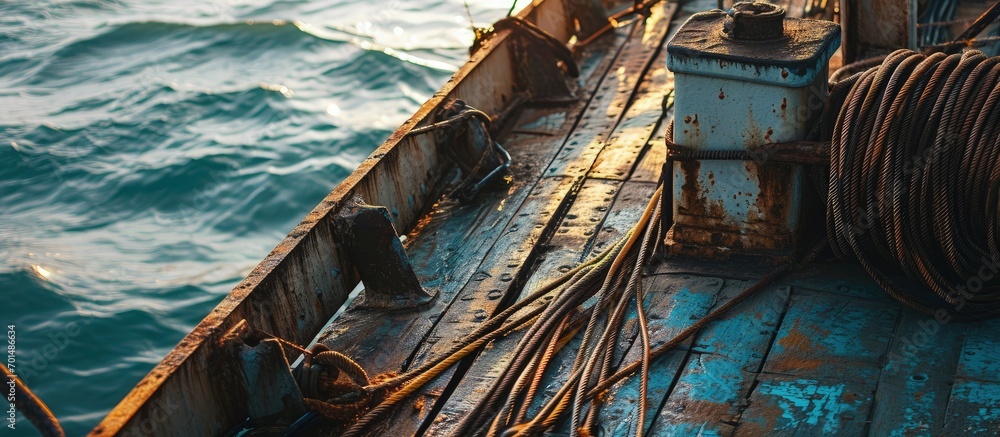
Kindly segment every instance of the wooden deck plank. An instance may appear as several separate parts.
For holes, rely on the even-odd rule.
[[[583,176],[588,174],[602,151],[608,144],[613,132],[624,119],[624,115],[637,92],[637,88],[641,81],[645,81],[648,70],[663,65],[666,61],[656,64],[652,62],[665,42],[668,31],[672,28],[671,21],[678,5],[670,2],[661,2],[651,7],[651,15],[635,29],[635,33],[623,50],[608,76],[602,83],[598,92],[576,130],[570,139],[567,146],[562,149],[546,171],[545,176],[567,175]]]
[[[673,109],[668,107],[669,113],[665,120],[658,126],[649,142],[650,146],[646,148],[635,167],[629,179],[631,181],[637,181],[655,183],[659,182],[663,166],[666,160],[666,153],[665,134],[670,123],[672,123]]]
[[[993,436],[1000,435],[1000,319],[967,324],[967,333],[957,367],[956,378],[950,394],[944,425],[942,435],[976,435]]]
[[[513,183],[506,193],[485,194],[474,205],[460,206],[448,201],[423,219],[411,234],[407,250],[421,283],[437,294],[434,302],[426,308],[415,311],[392,312],[360,308],[353,304],[339,317],[327,326],[319,338],[321,342],[356,359],[371,374],[402,371],[409,365],[408,360],[464,285],[474,278],[481,263],[468,260],[484,260],[495,242],[503,236],[502,232],[515,219],[516,211],[527,201],[543,169],[534,163],[551,161],[556,152],[549,144],[565,141],[588,103],[582,100],[563,108],[528,108],[520,113],[514,127],[528,129],[535,134],[516,134],[504,139],[505,148],[512,154]],[[580,95],[585,96],[594,92],[612,62],[613,55],[625,41],[625,37],[616,33],[614,37],[597,44],[582,54]],[[560,186],[558,181],[546,186]]]
[[[548,249],[534,271],[545,274],[534,274],[527,280],[519,298],[543,285],[549,279],[571,269],[581,261],[581,250],[595,237],[608,211],[607,206],[618,192],[620,181],[586,180],[555,234],[545,245]],[[461,417],[477,403],[497,378],[501,376],[514,356],[513,351],[522,336],[517,332],[496,341],[477,358],[456,386],[451,397],[443,404],[441,410],[428,431],[430,435],[446,435],[457,422],[455,418]],[[603,240],[607,237],[598,236]]]
[[[725,281],[719,278],[685,275],[657,275],[646,279],[648,293],[652,296],[648,311],[651,348],[657,347],[668,341],[686,328],[693,321],[707,314],[718,299]],[[640,380],[636,375],[609,390],[607,397],[609,401],[600,411],[600,435],[630,436],[638,417],[638,400],[640,389]],[[676,349],[654,362],[650,367],[650,378],[648,387],[647,426],[654,418],[662,400],[668,393],[688,356],[688,350],[692,341],[688,340]],[[633,335],[633,341],[622,362],[627,363],[640,359],[642,352],[641,343],[634,341]]]
[[[666,51],[662,49],[654,59],[634,98],[633,103],[629,106],[624,119],[615,131],[608,143],[600,152],[587,177],[623,180],[629,178],[643,151],[651,147],[665,147],[663,142],[655,142],[654,134],[673,111],[663,112],[664,99],[673,91],[673,74],[666,69]],[[670,26],[675,30],[680,24]]]
[[[622,183],[618,181],[587,179],[583,185],[553,236],[545,245],[547,249],[540,262],[534,270],[545,274],[531,274],[522,290],[522,295],[544,285],[550,275],[556,275],[569,271],[582,261],[586,247],[593,244],[601,244],[601,248],[614,241],[609,235],[602,235],[598,243],[594,243],[598,238],[597,234],[604,229],[603,224],[607,218],[609,207],[617,196],[621,195]]]
[[[958,365],[956,376],[965,378],[1000,382],[1000,319],[968,324],[968,333]]]
[[[850,297],[857,297],[869,300],[888,302],[893,302],[892,298],[880,287],[871,278],[858,264],[849,262],[832,262],[824,263],[814,262],[801,270],[785,276],[780,281],[781,283],[791,285],[797,289],[817,291]]]
[[[897,303],[875,302],[832,294],[796,289],[786,319],[776,339],[764,368],[764,372],[795,376],[817,376],[830,371],[833,365],[853,366],[855,370],[877,373],[883,355],[887,352],[889,342],[900,309]]]
[[[949,393],[956,371],[967,325],[959,323],[940,323],[933,318],[907,308],[903,312],[879,379],[870,429],[870,434],[884,436],[939,435],[943,428]]]
[[[623,184],[610,207],[608,213],[600,227],[599,236],[595,236],[588,244],[584,259],[590,259],[597,256],[631,229],[636,223],[641,214],[641,210],[648,202],[656,190],[656,185],[652,183],[627,181]]]
[[[814,291],[795,289],[788,311],[758,379],[759,383],[749,398],[749,406],[743,413],[735,431],[736,435],[758,435],[764,431],[778,435],[809,434],[858,435],[864,433],[874,397],[876,385],[899,312],[899,304],[874,301]]]
[[[1000,435],[1000,382],[975,380],[963,378],[958,378],[952,388],[944,428],[940,435],[989,436],[995,436]]]
[[[785,285],[775,285],[763,291],[720,320],[712,323],[699,333],[692,349],[692,354],[672,392],[668,396],[656,419],[652,433],[669,435],[690,433],[694,430],[707,435],[730,435],[752,386],[780,322],[792,289]],[[723,303],[750,286],[755,282],[728,280],[723,293]]]
[[[874,382],[845,382],[842,377],[831,379],[796,378],[787,376],[776,376],[761,381],[750,399],[750,406],[743,413],[734,435],[756,436],[765,434],[776,436],[803,435],[833,435],[852,436],[863,435],[868,411],[871,405],[871,393],[874,389]],[[849,369],[840,369],[841,375],[846,375]]]
[[[600,151],[594,144],[603,144],[626,111],[626,106],[641,78],[636,74],[645,70],[662,44],[665,33],[665,24],[672,16],[663,13],[677,8],[673,5],[659,5],[653,8],[657,11],[651,19],[635,27],[629,39],[609,71],[613,73],[608,75],[589,104],[580,122],[557,156],[543,174],[547,178],[574,177],[578,188],[582,186],[586,172],[565,172],[561,165],[572,162],[589,170]],[[429,339],[456,337],[471,330],[484,319],[461,321],[462,316],[458,315],[460,322],[443,326],[441,330],[430,335]],[[557,262],[561,266],[565,264],[575,264],[583,254],[588,239],[577,245],[577,253]],[[440,383],[450,378],[451,372],[438,378],[439,382],[431,385],[424,393],[431,397],[444,391]],[[466,313],[460,297],[456,304],[449,307],[443,319],[452,320],[452,314]],[[420,349],[415,356],[416,361],[429,357],[444,346],[431,346]],[[485,305],[490,308],[477,308],[491,314],[497,310],[496,305]],[[462,396],[463,402],[471,407],[475,401],[469,396]],[[546,277],[554,277],[560,274],[556,271],[545,272]],[[627,70],[632,76],[613,77],[614,73],[619,75]],[[563,200],[564,195],[554,193],[552,199]],[[508,296],[515,291],[508,289],[504,296]],[[579,147],[585,142],[591,145],[586,148]],[[591,223],[596,233],[598,223]],[[587,152],[589,148],[594,148],[594,152]],[[543,241],[531,241],[537,245]],[[546,279],[535,279],[542,283]],[[484,266],[493,261],[487,260]],[[424,419],[416,418],[419,423]]]

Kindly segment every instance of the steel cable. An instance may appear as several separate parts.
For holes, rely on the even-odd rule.
[[[834,127],[832,137],[827,217],[829,237],[836,253],[857,259],[870,276],[893,297],[921,312],[963,320],[977,320],[1000,315],[1000,285],[990,283],[1000,261],[997,237],[997,193],[1000,189],[1000,132],[996,128],[1000,112],[1000,58],[989,58],[976,49],[948,56],[941,53],[926,55],[902,49],[887,56],[881,64],[834,85],[830,104],[840,106]]]

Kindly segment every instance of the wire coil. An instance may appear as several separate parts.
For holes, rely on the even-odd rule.
[[[834,125],[820,129],[832,133],[831,162],[827,208],[828,235],[835,253],[856,258],[873,279],[893,297],[921,312],[963,320],[977,320],[1000,315],[1000,281],[990,281],[998,272],[1000,241],[997,237],[1000,196],[1000,57],[989,58],[977,50],[949,56],[941,53],[926,55],[900,49],[887,57],[880,65],[837,82],[831,94],[831,106],[840,108]]]

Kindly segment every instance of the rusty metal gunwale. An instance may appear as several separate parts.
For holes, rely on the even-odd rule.
[[[203,415],[225,411],[227,401],[237,404],[248,395],[243,387],[223,387],[234,391],[220,390],[218,380],[233,380],[243,376],[223,368],[209,378],[205,373],[215,371],[208,366],[226,367],[218,359],[234,357],[221,341],[224,334],[241,320],[247,319],[256,327],[270,330],[272,334],[302,342],[312,338],[345,300],[347,293],[356,281],[352,274],[343,274],[331,284],[335,290],[318,292],[314,301],[302,302],[294,287],[284,284],[278,276],[307,273],[296,270],[310,257],[333,261],[333,272],[351,272],[351,268],[340,259],[336,243],[323,239],[336,236],[330,221],[338,210],[357,196],[377,189],[381,183],[379,172],[407,158],[403,154],[425,151],[418,140],[405,137],[409,131],[429,118],[437,107],[448,98],[461,96],[462,83],[475,82],[477,69],[493,56],[509,55],[510,30],[499,32],[469,59],[449,81],[309,213],[170,353],[145,376],[91,432],[92,436],[145,434],[148,428],[163,430],[172,435],[207,434],[213,431],[197,426],[211,423],[216,431],[235,425],[222,418],[198,418],[182,410],[187,409]],[[561,0],[535,1],[517,15],[537,25],[562,41],[568,41],[567,13]],[[275,314],[269,304],[288,299],[306,315],[306,304],[316,304],[318,313],[309,320],[300,320],[282,325],[282,314]],[[394,217],[397,228],[404,232],[414,225],[423,207],[419,206],[410,211],[410,217]],[[419,186],[424,181],[395,180],[387,182],[396,185],[414,184],[410,190],[424,196],[418,202],[423,205],[432,200],[433,190],[421,193]],[[424,176],[428,179],[439,179],[445,165],[439,161]],[[177,405],[197,395],[209,405]],[[501,84],[491,80],[494,90],[476,91],[489,97],[496,97]],[[496,105],[512,102],[512,99],[493,99]],[[336,294],[330,302],[323,303],[324,294]],[[334,253],[324,253],[321,246],[326,246]],[[408,193],[394,192],[404,199]],[[210,386],[201,386],[198,382],[209,382]],[[302,329],[298,326],[310,326],[315,329]]]

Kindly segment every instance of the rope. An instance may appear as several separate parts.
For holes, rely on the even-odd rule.
[[[731,160],[813,165],[827,165],[829,161],[829,153],[830,143],[819,141],[797,141],[772,143],[761,146],[755,150],[739,149],[717,150],[709,150],[697,149],[677,144],[672,141],[669,135],[665,141],[667,146],[667,159],[671,161],[714,160]],[[672,134],[673,125],[667,127]]]
[[[484,112],[467,105],[464,101],[455,99],[447,102],[437,113],[443,120],[422,127],[411,129],[404,137],[408,137],[432,132],[444,134],[438,142],[473,146],[466,147],[475,151],[475,144],[485,143],[482,154],[476,158],[465,156],[455,147],[448,147],[444,152],[462,169],[463,179],[453,189],[450,195],[463,203],[468,203],[474,200],[477,194],[488,184],[494,181],[502,174],[508,171],[512,163],[511,155],[496,141],[490,135],[492,118]],[[475,158],[475,164],[470,163]]]
[[[5,381],[13,381],[15,385],[15,395],[14,402],[18,411],[26,417],[35,427],[43,437],[65,437],[65,434],[58,420],[44,402],[28,388],[20,378],[10,372],[6,365],[0,366]]]
[[[931,315],[942,311],[959,320],[978,320],[1000,315],[1000,285],[986,281],[995,274],[1000,255],[997,233],[1000,215],[1000,128],[1000,58],[989,58],[975,50],[949,56],[939,53],[927,56],[902,49],[886,57],[881,65],[861,73],[850,85],[842,102],[833,132],[827,218],[829,237],[836,254],[856,258],[869,275],[894,298],[917,310]]]

